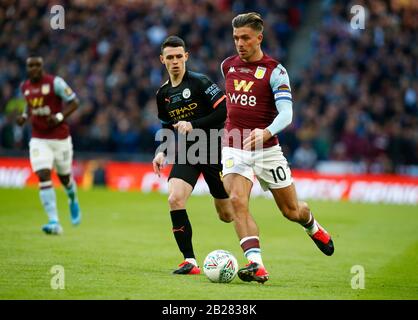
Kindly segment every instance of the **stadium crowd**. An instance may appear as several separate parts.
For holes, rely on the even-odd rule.
[[[293,86],[296,115],[291,128],[285,132],[282,142],[293,155],[294,164],[300,167],[312,168],[317,160],[325,160],[354,161],[362,164],[368,172],[396,172],[399,165],[418,165],[418,20],[418,3],[413,10],[401,7],[402,1],[356,1],[345,5],[338,1],[323,7],[323,19],[321,27],[313,33],[311,45],[312,59],[309,66],[305,69],[297,84]],[[367,8],[365,29],[352,29],[350,7],[355,4],[360,4]]]
[[[0,17],[2,33],[0,47],[0,56],[2,97],[0,101],[2,118],[1,142],[2,148],[26,148],[28,137],[13,125],[13,115],[8,111],[15,108],[18,97],[19,84],[25,76],[25,59],[28,52],[35,49],[44,56],[46,70],[61,76],[74,88],[82,103],[82,110],[70,119],[75,149],[80,151],[117,152],[123,153],[154,152],[154,136],[160,125],[156,118],[155,93],[164,80],[164,67],[159,60],[161,42],[167,35],[176,34],[186,40],[191,57],[188,64],[191,69],[208,74],[216,83],[221,81],[220,62],[234,51],[231,33],[231,19],[239,12],[253,10],[262,13],[273,32],[269,32],[266,43],[276,56],[282,57],[284,53],[278,50],[285,47],[292,30],[300,24],[300,9],[289,1],[276,1],[274,5],[268,5],[268,1],[230,1],[226,0],[173,1],[114,1],[101,5],[96,1],[73,1],[65,6],[65,30],[51,30],[49,22],[49,1],[37,1],[37,6],[33,6],[30,1],[20,1],[18,5],[12,0],[8,6],[0,6]]]
[[[16,113],[23,108],[24,102],[19,93],[19,84],[25,77],[25,61],[27,53],[36,49],[44,58],[46,70],[64,78],[79,96],[83,106],[69,119],[75,151],[112,152],[116,154],[153,153],[155,148],[154,135],[161,126],[156,116],[155,93],[164,80],[164,69],[159,60],[160,44],[167,35],[176,34],[185,39],[191,56],[188,65],[190,69],[207,74],[222,87],[220,64],[225,57],[234,53],[231,25],[232,18],[242,11],[256,11],[262,14],[265,22],[263,49],[287,67],[289,44],[306,17],[306,4],[302,1],[189,0],[129,1],[73,1],[65,3],[65,30],[50,30],[50,1],[19,1],[0,0],[0,148],[4,150],[26,150],[29,136],[28,128],[21,129],[14,124]],[[297,80],[293,81],[294,117],[292,125],[280,134],[281,143],[294,167],[313,168],[318,160],[347,160],[365,163],[369,172],[392,172],[401,164],[418,164],[418,28],[415,11],[396,5],[406,1],[355,1],[367,8],[366,29],[355,30],[350,25],[351,16],[350,7],[355,3],[326,0],[321,2],[322,17],[321,26],[312,32],[309,54],[312,59]]]

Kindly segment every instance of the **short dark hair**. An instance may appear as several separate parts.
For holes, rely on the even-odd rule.
[[[33,50],[28,53],[27,58],[42,58],[42,56],[39,51],[35,50]]]
[[[250,13],[245,13],[237,15],[232,21],[232,24],[233,28],[238,28],[247,26],[258,32],[263,32],[263,20],[261,17],[261,15],[255,12],[248,12]]]
[[[183,47],[186,52],[186,46],[184,40],[177,36],[168,36],[163,42],[161,46],[161,53],[163,52],[164,48],[169,47]]]

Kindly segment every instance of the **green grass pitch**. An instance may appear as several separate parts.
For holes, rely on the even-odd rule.
[[[212,284],[203,274],[198,276],[175,276],[170,273],[182,260],[172,235],[166,195],[131,192],[114,192],[103,189],[78,192],[83,214],[82,224],[78,227],[71,226],[66,196],[61,188],[57,189],[58,204],[64,232],[63,236],[46,236],[39,230],[47,220],[40,203],[37,188],[20,189],[0,189],[0,299],[172,299],[225,300],[258,299],[268,300],[285,299],[418,299],[418,206],[358,204],[354,203],[309,201],[310,205],[318,221],[332,234],[336,249],[332,257],[323,256],[299,225],[286,220],[278,211],[273,201],[265,198],[252,199],[250,206],[260,229],[263,259],[271,279],[264,285],[243,282],[237,277],[229,284]],[[246,263],[232,225],[219,221],[215,212],[212,198],[205,196],[191,196],[188,205],[188,211],[193,227],[194,247],[198,262],[202,264],[206,254],[215,249],[225,249],[234,253],[241,267]],[[51,289],[51,267],[58,264],[64,267],[65,290]],[[352,289],[351,282],[358,274],[352,272],[352,266],[361,265],[365,272],[365,289]]]

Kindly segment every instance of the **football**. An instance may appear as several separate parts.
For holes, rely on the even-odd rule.
[[[223,250],[214,250],[207,255],[204,261],[203,265],[203,269],[205,274],[210,281],[220,283],[229,283],[234,279],[237,274],[238,270],[238,264],[237,260],[234,255],[227,251]]]

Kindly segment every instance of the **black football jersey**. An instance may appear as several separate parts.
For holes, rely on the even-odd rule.
[[[164,127],[168,127],[180,121],[190,121],[194,128],[211,129],[223,129],[225,118],[217,123],[211,123],[209,127],[199,121],[214,112],[219,107],[221,103],[225,104],[226,97],[221,89],[206,76],[202,74],[187,70],[181,83],[177,87],[173,87],[169,80],[159,89],[156,96],[158,108],[158,116]]]

